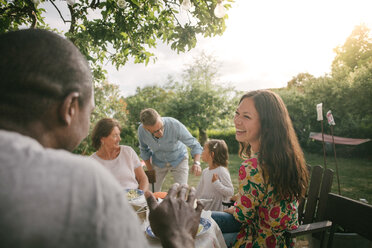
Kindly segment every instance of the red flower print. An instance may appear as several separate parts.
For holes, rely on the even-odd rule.
[[[252,204],[250,199],[246,196],[243,195],[241,198],[241,201],[242,205],[246,207],[247,208],[251,208]]]
[[[253,194],[256,198],[258,195],[257,190],[253,190],[252,192],[252,196]]]
[[[265,208],[260,207],[259,210],[259,214],[260,218],[267,221],[269,219],[268,210]]]
[[[250,161],[252,162],[251,165],[255,170],[257,167],[257,158],[252,158]]]
[[[267,222],[266,223],[264,219],[260,219],[260,225],[265,228],[267,228],[267,229],[271,227]]]
[[[272,198],[268,198],[268,203],[269,205],[272,201]]]
[[[237,239],[240,239],[246,236],[246,233],[244,229],[243,231],[239,232],[237,236]]]
[[[267,238],[266,238],[265,242],[266,240],[266,246],[269,248],[275,248],[276,246],[276,240],[275,236],[272,235],[270,236]]]
[[[252,248],[253,243],[252,245],[252,243],[248,243],[246,246],[246,248]]]
[[[285,228],[290,220],[289,215],[288,217],[287,215],[283,217],[280,221],[280,225],[284,228]]]
[[[246,175],[246,173],[244,165],[241,165],[239,171],[239,176],[240,180],[241,180],[245,179]]]
[[[275,207],[273,208],[272,208],[270,212],[270,216],[275,219],[276,218],[279,216],[280,211],[280,207]]]

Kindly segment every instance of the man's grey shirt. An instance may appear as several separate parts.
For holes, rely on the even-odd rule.
[[[132,247],[147,247],[147,242],[136,215],[126,199],[120,186],[111,174],[93,159],[73,154],[63,150],[45,149],[34,139],[17,133],[0,130],[0,247],[50,247],[103,247],[107,248]]]

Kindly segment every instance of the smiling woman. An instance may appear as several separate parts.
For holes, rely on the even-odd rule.
[[[136,153],[131,147],[118,144],[121,140],[120,133],[121,127],[117,120],[110,118],[105,118],[97,122],[92,134],[92,141],[93,145],[97,151],[91,157],[95,159],[108,169],[124,188],[131,189],[135,189],[148,190],[149,183],[146,175],[142,167],[142,165]]]
[[[258,90],[246,93],[241,98],[235,115],[234,122],[236,129],[236,138],[240,145],[240,156],[245,160],[239,168],[239,184],[238,193],[234,197],[236,204],[223,212],[213,212],[212,216],[219,225],[224,235],[227,245],[234,245],[234,247],[285,247],[285,241],[282,234],[286,231],[298,228],[298,201],[305,193],[308,181],[308,174],[304,157],[293,128],[292,123],[285,105],[279,95],[271,91],[265,90]]]

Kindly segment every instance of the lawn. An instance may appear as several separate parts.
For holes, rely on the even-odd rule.
[[[370,205],[372,202],[372,161],[367,159],[351,158],[337,158],[340,182],[341,194],[350,198],[358,200],[362,198],[366,199]],[[234,187],[236,192],[238,185],[238,170],[242,160],[235,154],[230,154],[229,165],[229,169]],[[317,154],[305,153],[305,157],[308,164],[313,165],[323,165],[323,158],[322,154]],[[335,172],[332,188],[332,192],[338,193],[336,170],[336,167],[334,157],[327,157],[327,168],[332,168]],[[163,185],[162,191],[167,191],[173,182],[173,178],[168,174]],[[188,183],[192,186],[196,187],[199,181],[200,177],[196,177],[190,174]],[[206,168],[206,164],[202,162],[202,168]]]

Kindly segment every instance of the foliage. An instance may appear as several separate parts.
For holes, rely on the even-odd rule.
[[[44,20],[41,14],[46,11],[41,8],[36,7],[31,0],[26,1],[20,0],[9,1],[7,0],[0,0],[0,33],[4,33],[8,31],[14,30],[18,30],[21,26],[29,26],[33,27],[37,26],[44,27],[45,25]]]
[[[130,0],[126,1],[108,0],[104,1],[96,0],[73,0],[59,3],[54,0],[0,0],[0,33],[16,30],[25,27],[51,29],[57,32],[62,32],[54,27],[50,27],[45,21],[45,6],[51,5],[56,9],[65,25],[68,25],[68,30],[64,35],[72,41],[87,58],[93,71],[95,81],[96,107],[91,123],[93,128],[96,121],[104,117],[113,117],[119,120],[123,127],[122,134],[124,142],[133,146],[136,144],[136,129],[140,110],[146,107],[154,107],[162,114],[166,113],[164,107],[172,92],[155,86],[143,89],[137,89],[137,97],[127,99],[128,107],[124,99],[120,99],[118,88],[107,83],[105,79],[107,72],[103,69],[102,64],[112,63],[117,68],[125,65],[131,57],[135,63],[143,63],[147,64],[150,60],[155,61],[155,55],[150,51],[160,42],[164,42],[179,53],[187,51],[196,46],[197,34],[208,38],[217,35],[222,35],[225,30],[225,21],[227,14],[223,19],[216,18],[213,12],[218,0],[192,0],[195,8],[184,13],[180,12],[180,0],[150,0],[146,1]],[[93,151],[88,136],[75,151],[76,153],[89,154]],[[70,18],[66,19],[66,14],[64,10],[68,10]],[[223,4],[228,9],[232,6],[228,3]],[[132,114],[127,116],[127,110]]]
[[[308,73],[299,73],[298,75],[294,77],[287,83],[287,87],[290,88],[291,88],[295,87],[297,91],[298,90],[303,89],[303,88],[307,81],[314,79],[314,76]]]
[[[347,39],[343,46],[339,46],[334,49],[336,56],[332,64],[332,74],[337,74],[343,71],[352,72],[358,68],[360,68],[371,62],[372,54],[372,36],[369,29],[366,25],[362,24],[355,27],[351,34]]]
[[[333,68],[332,75],[327,75],[316,78],[307,73],[300,73],[289,82],[287,88],[277,90],[286,104],[302,147],[310,151],[317,152],[321,152],[323,148],[321,142],[314,142],[308,139],[310,132],[321,132],[321,126],[320,122],[316,120],[316,104],[323,103],[323,108],[324,118],[326,111],[331,110],[336,123],[334,130],[334,135],[353,138],[372,138],[372,96],[372,41],[369,34],[369,29],[364,26],[357,26],[347,40],[344,45],[337,48],[337,54],[333,62]],[[356,147],[346,146],[338,146],[337,150],[340,155],[349,156],[355,154],[367,156],[372,148],[371,142]],[[332,134],[325,117],[324,120],[324,133]]]
[[[218,84],[218,72],[219,64],[213,56],[202,53],[199,57],[195,59],[191,65],[188,65],[184,72],[183,83],[172,82],[169,87],[173,88],[176,93],[175,97],[170,98],[166,114],[179,120],[184,124],[191,129],[195,129],[199,130],[199,138],[202,145],[207,138],[207,130],[211,128],[221,127],[225,127],[231,123],[231,117],[235,106],[236,108],[234,90],[231,88],[223,87]],[[225,120],[229,120],[227,123]]]
[[[303,147],[308,141],[308,134],[310,130],[311,132],[311,127],[309,121],[311,117],[311,112],[309,116],[304,112],[306,103],[305,102],[305,95],[297,90],[293,86],[288,89],[284,88],[275,90],[281,97],[286,105],[289,113],[296,133],[300,143]],[[299,87],[304,88],[301,84]]]
[[[128,105],[128,110],[130,114],[129,116],[129,122],[134,125],[138,125],[140,121],[139,117],[142,109],[149,108],[153,108],[157,110],[160,115],[164,115],[166,110],[165,110],[169,101],[169,99],[173,97],[174,93],[165,87],[162,87],[155,85],[151,86],[147,86],[142,89],[138,87],[134,96],[130,96],[125,99]]]
[[[54,0],[15,0],[11,1],[0,0],[0,33],[18,29],[22,26],[44,28],[50,28],[44,21],[45,10],[41,7],[48,5],[54,5],[64,23],[69,25],[68,31],[64,35],[74,42],[91,63],[97,66],[106,61],[110,62],[118,68],[128,62],[130,56],[134,58],[135,63],[148,63],[155,55],[150,51],[161,41],[170,45],[173,50],[183,52],[195,47],[197,34],[209,37],[217,35],[222,35],[225,29],[225,17],[220,19],[214,16],[213,10],[218,0],[194,0],[195,9],[186,13],[180,13],[180,1],[174,0],[156,0],[140,1],[136,0],[120,1],[126,3],[122,5],[115,0],[102,1],[98,0],[86,0],[66,1],[65,5],[56,4]],[[65,18],[63,9],[68,9],[70,20]],[[232,6],[226,3],[224,6],[228,9]],[[76,2],[70,6],[68,2]]]
[[[233,154],[237,154],[239,150],[239,144],[236,139],[235,136],[235,132],[236,134],[235,128],[225,128],[223,129],[216,129],[208,130],[207,134],[208,134],[209,139],[220,139],[225,141],[228,147],[229,153]]]
[[[114,118],[118,120],[122,127],[122,131],[121,135],[125,134],[130,137],[132,132],[125,124],[127,121],[127,105],[125,101],[120,98],[120,91],[118,85],[111,84],[106,81],[101,82],[103,83],[96,83],[95,88],[95,108],[92,114],[91,119],[90,133],[98,121],[103,118]],[[91,145],[91,140],[90,135],[85,138],[75,150],[74,152],[80,154],[88,155],[94,152],[94,149]]]

